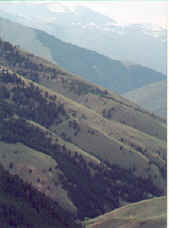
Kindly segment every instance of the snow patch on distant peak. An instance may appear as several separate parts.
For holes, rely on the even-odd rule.
[[[61,3],[49,3],[47,6],[50,11],[55,12],[61,13],[70,12],[75,13],[77,7],[73,6],[66,5]]]

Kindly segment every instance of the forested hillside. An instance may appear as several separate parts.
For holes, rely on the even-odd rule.
[[[86,217],[93,218],[129,203],[164,195],[166,194],[166,121],[142,109],[131,102],[107,90],[90,83],[74,75],[47,61],[25,52],[7,42],[0,40],[0,162],[5,183],[21,182],[24,190],[22,197],[25,203],[24,208],[32,213],[37,223],[49,227],[57,226],[64,227],[82,227],[81,223]],[[20,227],[31,227],[31,223],[26,226],[28,215],[22,214],[20,209],[17,209],[18,201],[18,189],[8,202],[8,194],[2,190],[5,202],[3,213],[11,213],[18,218],[17,222]],[[11,226],[8,215],[3,222],[7,227]],[[6,212],[11,202],[13,202],[13,212]],[[45,203],[44,209],[39,211],[39,207],[43,207],[42,203],[49,198],[49,204]],[[35,192],[35,198],[29,200],[32,191]],[[47,217],[46,212],[51,206],[51,214]],[[49,219],[39,221],[39,215]],[[56,220],[51,220],[54,213]],[[36,207],[31,205],[36,202]]]

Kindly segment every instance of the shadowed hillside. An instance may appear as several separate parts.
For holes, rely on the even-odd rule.
[[[162,123],[160,118],[143,110],[138,106],[111,92],[95,85],[85,81],[81,78],[70,74],[58,67],[44,60],[34,56],[25,52],[21,52],[19,49],[15,48],[7,42],[1,42],[0,45],[1,49],[0,50],[1,55],[0,60],[2,64],[7,65],[14,71],[18,73],[31,80],[38,82],[52,90],[56,91],[73,100],[84,105],[102,115],[104,118],[116,121],[135,128],[158,138],[166,140],[166,126]]]
[[[163,191],[165,174],[165,161],[159,157],[154,158],[148,150],[146,156],[113,138],[108,137],[104,132],[93,127],[92,121],[93,115],[98,118],[96,113],[80,106],[56,93],[51,93],[44,88],[15,74],[5,68],[1,69],[1,87],[3,92],[1,95],[1,114],[2,120],[0,126],[2,134],[1,139],[3,142],[13,144],[20,143],[37,151],[40,151],[52,157],[58,164],[60,169],[65,177],[61,182],[62,187],[68,194],[67,204],[60,202],[62,206],[76,214],[76,209],[80,219],[86,216],[92,217],[104,212],[120,206],[120,200],[131,202],[146,198],[150,195],[161,195]],[[39,189],[46,192],[44,184],[39,180],[36,186]],[[100,142],[102,138],[102,147],[98,145],[93,149],[93,144],[94,140]],[[82,116],[80,108],[85,114],[87,119],[78,120],[78,115]],[[7,161],[8,167],[10,170],[10,163],[14,163],[10,155]],[[53,182],[52,180],[50,190],[46,193],[52,196],[50,193],[52,190]],[[108,151],[104,151],[104,147],[111,147]],[[98,185],[104,186],[104,188],[98,190]],[[134,198],[132,189],[136,189]],[[70,106],[73,114],[68,110]],[[114,153],[108,154],[110,149]],[[76,118],[73,116],[76,110]],[[99,205],[97,200],[99,197],[100,200]],[[20,169],[17,167],[18,175]],[[71,185],[67,184],[69,179]],[[114,189],[113,193],[109,189]],[[129,155],[129,161],[126,160]],[[49,184],[51,179],[48,179]],[[95,205],[94,210],[92,205]],[[77,114],[77,107],[79,111]],[[89,141],[90,136],[91,142]]]
[[[143,110],[138,106],[109,91],[83,80],[79,76],[75,76],[44,60],[22,51],[8,43],[0,40],[0,115],[1,119],[0,126],[0,162],[10,174],[17,175],[25,182],[55,202],[75,220],[82,220],[86,217],[94,218],[130,202],[135,202],[166,194],[166,125],[165,121]]]
[[[1,166],[0,167],[0,226],[4,228],[14,227],[25,228],[36,228],[40,227],[45,228],[52,228],[57,227],[64,228],[68,227],[71,228],[80,228],[83,226],[79,223],[74,221],[72,215],[63,210],[58,204],[30,185],[24,182],[20,179],[18,175],[12,175]]]

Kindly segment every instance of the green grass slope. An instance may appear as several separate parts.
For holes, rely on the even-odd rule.
[[[163,186],[163,180],[160,184],[160,174],[165,168],[166,150],[164,142],[151,136],[142,133],[137,130],[127,127],[120,123],[110,121],[93,111],[62,96],[62,95],[54,93],[50,94],[50,92],[41,86],[35,85],[30,81],[28,81],[19,76],[8,71],[7,75],[2,69],[2,88],[7,90],[7,93],[12,94],[8,98],[15,108],[17,115],[34,121],[52,130],[56,134],[71,142],[92,155],[112,165],[113,164],[119,165],[123,168],[131,169],[137,167],[136,173],[140,176],[147,176],[147,169],[154,170],[154,165],[158,167],[154,174],[153,181],[157,181],[158,185]],[[10,83],[13,83],[13,89],[10,88]],[[125,159],[130,156],[130,159]]]
[[[62,41],[46,33],[39,30],[34,29],[15,23],[11,22],[8,20],[1,18],[0,21],[0,37],[5,40],[12,42],[14,45],[18,45],[25,50],[29,51],[33,53],[38,56],[43,57],[57,64],[66,69],[74,74],[79,74],[86,80],[93,82],[106,88],[120,93],[124,93],[134,89],[139,88],[154,82],[157,82],[164,79],[166,77],[164,75],[151,69],[138,65],[129,66],[127,67],[119,61],[113,60],[105,56],[101,55],[96,52],[85,49]]]
[[[167,82],[166,80],[151,84],[142,88],[137,89],[133,91],[127,92],[129,93],[124,94],[124,97],[134,102],[147,110],[148,110],[166,119],[167,117]]]
[[[15,48],[7,42],[5,43],[1,41],[1,48],[0,50],[1,56],[0,60],[2,64],[7,65],[13,70],[18,73],[29,79],[36,81],[54,91],[58,92],[67,97],[77,102],[82,104],[100,114],[105,118],[110,120],[114,120],[121,123],[161,139],[166,140],[166,133],[167,131],[165,121],[162,123],[161,119],[150,113],[142,109],[138,106],[113,93],[95,85],[85,81],[81,78],[70,74],[60,68],[59,67],[25,52],[21,52],[19,49]]]
[[[83,226],[79,223],[75,222],[74,223],[72,215],[63,210],[59,205],[27,183],[22,181],[17,174],[12,175],[7,171],[0,165],[0,226],[3,228],[17,227],[20,228],[36,228],[40,227],[45,228],[52,228],[56,227],[63,228],[70,227],[68,228],[81,227]]]
[[[50,157],[50,156],[29,147],[21,143],[12,143],[10,144],[6,142],[0,141],[0,157],[1,163],[5,169],[9,171],[13,175],[17,175],[25,182],[32,185],[36,189],[52,199],[55,200],[57,199],[57,203],[63,208],[70,212],[70,213],[75,214],[76,208],[68,197],[66,192],[63,188],[60,182],[60,177],[62,173],[57,164],[55,160]],[[57,198],[59,193],[62,197]]]
[[[11,162],[15,163],[19,174],[20,169],[17,164],[17,159],[7,144],[16,144],[20,143],[28,148],[25,156],[29,165],[27,166],[36,166],[32,161],[33,154],[38,158],[36,165],[41,161],[42,152],[51,158],[45,158],[44,166],[48,169],[48,160],[55,161],[58,165],[58,172],[61,172],[58,187],[53,186],[58,179],[57,173],[54,172],[53,181],[48,177],[49,173],[43,174],[42,181],[48,178],[48,182],[42,184],[40,179],[31,179],[35,187],[45,193],[54,198],[62,207],[81,219],[85,217],[94,217],[118,207],[121,205],[121,201],[130,202],[134,202],[155,196],[159,196],[165,193],[165,153],[166,155],[165,147],[160,139],[147,135],[126,126],[120,123],[113,122],[106,119],[94,111],[69,99],[17,74],[5,67],[0,66],[0,84],[1,90],[0,114],[1,118],[0,127],[0,140],[5,144],[1,144],[2,148],[6,145],[6,150],[9,154],[7,159],[6,168],[11,171]],[[118,128],[121,133],[121,137],[126,137],[124,132],[129,132],[128,141],[131,134],[135,135],[135,145],[126,140],[120,140],[114,133],[110,135],[109,131]],[[147,144],[147,150],[141,150],[137,148],[141,138],[144,146]],[[25,167],[26,174],[19,176],[29,182],[27,175],[27,168]],[[154,152],[154,148],[159,149],[159,152]],[[37,174],[42,175],[41,169]],[[20,154],[21,160],[25,157]],[[51,193],[56,191],[56,195],[51,195],[55,193]],[[32,150],[36,152],[32,154]]]
[[[110,213],[108,213],[92,220],[89,220],[85,222],[87,228],[104,228],[102,227],[111,228],[119,227],[122,228],[141,228],[139,227],[146,228],[152,228],[154,227],[163,228],[167,227],[167,202],[166,197],[159,197],[161,198],[156,198],[149,200],[142,201],[138,203],[134,203],[115,210]]]
[[[66,127],[72,128],[68,121],[63,122],[66,130],[60,133],[68,134],[68,137],[71,137],[74,143],[80,143],[79,146],[84,147],[86,136],[90,131],[90,127],[94,128],[102,136],[104,132],[105,143],[109,142],[110,146],[109,147],[111,152],[113,147],[119,150],[124,145],[125,151],[131,149],[131,153],[136,151],[151,158],[151,162],[156,163],[160,159],[160,168],[163,167],[163,161],[161,161],[160,156],[164,161],[166,157],[165,153],[166,149],[166,143],[156,138],[162,139],[166,138],[166,128],[165,123],[159,118],[147,112],[142,110],[137,106],[124,99],[101,88],[84,81],[79,77],[74,76],[47,62],[42,59],[37,58],[32,55],[22,52],[12,46],[8,43],[1,42],[1,60],[3,64],[7,64],[14,70],[28,78],[44,84],[44,80],[46,84],[50,89],[52,83],[58,91],[70,98],[66,98],[59,94],[52,93],[48,90],[42,93],[51,101],[50,109],[45,114],[44,119],[40,124],[45,121],[45,126],[52,125],[52,129],[58,132],[59,126],[55,126],[56,123],[52,124],[53,119],[52,114],[56,98],[60,105],[65,104],[66,112],[72,115],[74,121],[81,124],[89,126],[89,128],[83,136],[83,140],[77,142],[77,137],[73,137],[72,132],[67,130]],[[14,103],[17,99],[21,99],[20,103],[23,103],[28,99],[29,100],[27,107],[22,107],[22,105],[18,104],[22,109],[22,113],[26,109],[28,117],[26,118],[33,118],[34,121],[37,121],[38,115],[38,110],[36,106],[35,107],[31,107],[31,99],[29,99],[31,93],[28,88],[25,92],[26,97],[23,99],[22,95],[23,93],[22,88],[18,88],[17,93],[14,97]],[[108,151],[103,153],[103,149],[99,146],[97,149],[92,147],[92,141],[88,141],[87,146],[90,142],[89,152],[92,153],[95,151],[102,154],[107,153],[107,155],[103,155],[104,159],[110,161],[110,156],[112,153]],[[31,110],[29,108],[34,109],[36,107],[36,113],[32,114],[28,114]],[[89,139],[98,140],[98,138],[91,134],[90,135]],[[119,152],[120,157],[114,161],[121,160],[123,156],[123,152]],[[84,104],[87,108],[69,99],[71,98],[79,103]],[[78,133],[76,128],[73,130],[74,136]],[[44,113],[44,110],[39,103],[40,110]],[[99,108],[103,106],[104,107],[103,111]],[[10,56],[14,56],[11,59]],[[100,104],[106,104],[104,106]]]
[[[1,152],[4,168],[11,172],[16,170],[21,179],[32,185],[38,190],[55,201],[66,211],[79,219],[92,218],[117,208],[125,203],[138,201],[165,194],[166,190],[166,146],[165,137],[166,125],[165,121],[141,109],[136,105],[112,93],[67,72],[47,61],[20,50],[7,42],[0,41],[0,121],[0,139],[2,148]],[[32,177],[28,172],[29,166],[36,167],[38,176]],[[25,164],[24,172],[20,173],[22,166],[16,156],[14,148],[19,151],[20,161]],[[105,110],[100,109],[103,102]],[[37,163],[42,164],[46,172]],[[131,120],[125,123],[126,117]],[[116,112],[111,108],[114,104]],[[4,155],[4,149],[6,153],[6,161]],[[27,166],[24,162],[26,158]],[[58,168],[53,170],[54,166]]]

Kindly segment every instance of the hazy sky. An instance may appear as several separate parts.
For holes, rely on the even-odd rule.
[[[121,24],[138,23],[149,23],[158,25],[163,27],[167,27],[167,21],[168,1],[162,0],[161,1],[155,0],[122,0],[107,1],[103,0],[102,2],[98,1],[77,1],[79,0],[74,1],[68,0],[70,1],[60,1],[56,0],[46,1],[44,0],[40,2],[42,4],[45,2],[45,3],[49,3],[50,7],[54,10],[59,11],[61,10],[61,6],[60,8],[58,4],[70,7],[73,9],[78,6],[86,6],[92,9],[110,17],[117,21],[117,22]],[[30,2],[39,3],[39,2],[40,1],[25,1],[26,2]],[[17,2],[21,2],[23,1],[19,1]]]
[[[86,6],[102,13],[114,19],[123,24],[130,23],[151,23],[159,25],[165,27],[167,26],[167,2],[165,1],[158,1],[154,2],[146,0],[146,1],[141,0],[137,1],[136,0],[132,0],[128,1],[127,0],[123,1],[119,1],[121,2],[114,1],[110,1],[106,2],[106,1],[101,2],[93,1],[95,2],[90,1],[82,2],[83,1],[76,2],[70,1],[66,2],[62,2],[62,4],[72,7],[80,5]],[[55,8],[57,11],[57,7],[53,2],[53,9]]]

